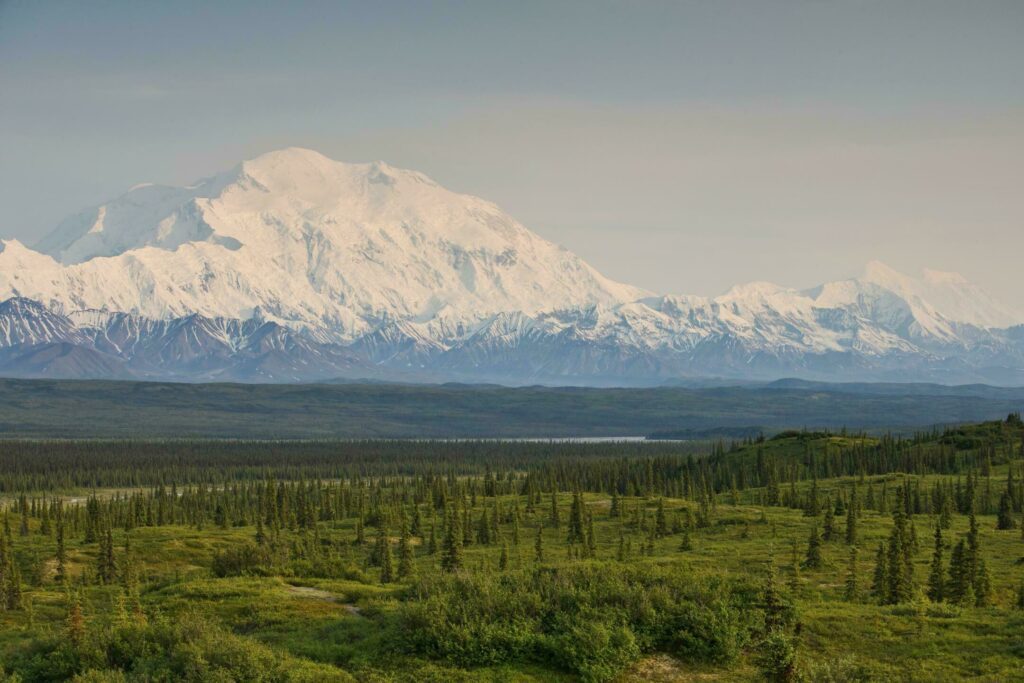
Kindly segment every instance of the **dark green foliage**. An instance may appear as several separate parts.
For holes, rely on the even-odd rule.
[[[217,553],[213,556],[212,571],[217,577],[240,576],[252,573],[261,573],[262,568],[267,561],[267,557],[256,544],[249,543],[231,547]]]
[[[898,604],[912,599],[915,588],[915,580],[913,562],[913,543],[907,517],[905,511],[905,504],[901,502],[897,505],[893,515],[893,524],[884,556],[885,567],[880,571],[885,578],[886,583],[880,599],[887,604]],[[905,499],[907,488],[902,486],[901,491]],[[876,577],[880,576],[876,569]]]
[[[807,569],[820,569],[823,563],[821,551],[821,538],[819,534],[817,524],[811,526],[806,555],[802,566]]]
[[[794,638],[778,629],[768,634],[760,646],[757,662],[765,680],[781,683],[798,680],[796,649]]]
[[[103,671],[124,672],[139,680],[184,681],[192,683],[211,681],[355,681],[341,669],[299,661],[248,639],[243,639],[197,615],[188,615],[175,620],[159,619],[149,624],[130,625],[111,630],[79,631],[69,639],[50,637],[37,643],[33,648],[19,653],[9,664],[23,673],[25,680],[68,680],[77,675]],[[125,680],[117,677],[97,674],[81,680]]]
[[[997,519],[997,529],[1002,530],[1010,530],[1015,528],[1015,524],[1013,516],[1013,498],[1010,491],[1004,491],[1000,498]]]
[[[861,392],[826,385],[813,390],[764,387],[613,389],[382,384],[297,385],[281,384],[175,384],[148,382],[65,381],[0,379],[0,421],[17,437],[186,437],[279,439],[368,438],[382,436],[452,437],[549,436],[554,432],[587,435],[645,434],[673,429],[734,428],[747,437],[761,429],[783,429],[798,425],[814,426],[818,432],[789,432],[812,439],[822,434],[821,428],[850,424],[879,429],[990,419],[1019,409],[1023,395],[1017,390],[997,390],[958,393],[947,387],[934,387],[927,391]],[[951,437],[949,443],[964,451],[989,438],[966,431]]]
[[[382,526],[379,531],[380,563],[380,581],[383,585],[390,583],[395,580],[393,555],[386,526]]]
[[[413,552],[411,543],[410,532],[403,520],[399,544],[398,577],[402,579],[408,579],[414,576],[415,572],[415,566],[413,562]]]
[[[829,542],[834,540],[836,535],[834,506],[829,502],[827,501],[824,516],[823,524],[822,541]]]
[[[857,515],[860,514],[860,500],[857,496],[857,484],[854,484],[852,492],[850,494],[850,504],[846,510],[846,533],[845,537],[847,545],[851,546],[857,544]]]
[[[949,578],[946,588],[946,594],[951,601],[957,604],[974,604],[974,593],[969,569],[966,560],[966,546],[965,541],[961,539],[954,547],[951,556],[949,568]]]
[[[879,601],[884,601],[888,593],[889,578],[888,575],[888,560],[884,543],[879,543],[875,558],[875,565],[871,587],[871,593],[872,597]]]
[[[795,621],[795,609],[791,601],[784,597],[778,588],[774,559],[774,555],[770,555],[767,563],[760,607],[764,614],[764,629],[766,633],[771,631],[790,627]]]
[[[860,584],[858,562],[858,551],[856,546],[852,546],[850,550],[847,572],[844,588],[844,599],[848,602],[858,602],[860,599]]]
[[[6,460],[0,443],[0,484],[33,485],[5,496],[0,504],[0,662],[32,681],[29,652],[45,652],[47,672],[86,672],[85,681],[123,671],[132,679],[135,654],[116,664],[88,648],[117,634],[152,645],[163,613],[179,618],[193,608],[242,642],[340,666],[367,680],[502,680],[509,678],[610,680],[643,658],[624,680],[646,676],[654,661],[727,678],[755,671],[772,680],[862,680],[866,670],[877,680],[946,678],[992,666],[1005,678],[1008,648],[999,640],[989,649],[970,630],[980,614],[1000,629],[1007,625],[1019,577],[1011,567],[1018,538],[995,531],[998,507],[1016,512],[1022,494],[1017,469],[1021,433],[1002,425],[957,428],[983,445],[975,452],[941,445],[948,433],[931,432],[904,438],[797,433],[775,439],[713,444],[696,456],[693,444],[624,445],[620,453],[602,444],[395,443],[339,444],[332,456],[323,444],[255,444],[248,463],[233,444],[211,444],[207,462],[194,458],[196,444],[144,444],[137,453],[114,448],[104,461],[93,444],[72,444],[49,461]],[[915,600],[914,564],[921,564],[915,524],[927,519],[937,525],[927,588],[932,601],[992,608],[979,614],[951,605],[877,606]],[[900,659],[902,669],[869,669],[842,659],[850,651],[877,663],[876,654],[862,645],[879,616],[886,621],[878,642],[909,641],[884,652]],[[873,582],[874,605],[861,600],[857,540],[881,540]],[[982,649],[978,660],[948,654],[912,663],[924,633],[946,654],[955,636]],[[777,579],[773,561],[763,577],[760,563],[776,542],[789,555]],[[73,489],[78,476],[125,481],[124,487]],[[943,535],[959,534],[946,579]],[[849,548],[824,541],[839,536],[837,515],[844,515]],[[47,633],[58,633],[75,647],[52,648]],[[195,664],[212,681],[225,676]],[[195,644],[207,665],[216,657]],[[85,475],[68,467],[80,457]]]
[[[462,566],[462,549],[463,543],[460,522],[460,515],[453,505],[449,513],[443,545],[441,564],[443,570],[450,573],[458,571]]]
[[[946,598],[946,585],[943,560],[944,544],[941,525],[937,523],[934,535],[934,550],[927,583],[927,596],[933,602],[943,602]]]
[[[687,661],[725,663],[735,660],[759,620],[750,620],[758,607],[725,584],[696,582],[677,573],[648,567],[643,569],[600,564],[496,575],[469,575],[421,582],[415,589],[416,600],[404,604],[399,611],[402,637],[397,644],[416,654],[442,658],[462,666],[491,665],[525,658],[547,660],[588,680],[610,680],[644,651],[665,650]]]

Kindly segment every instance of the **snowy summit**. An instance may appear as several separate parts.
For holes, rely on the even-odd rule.
[[[660,296],[604,277],[576,255],[537,236],[489,201],[449,191],[422,174],[381,163],[339,163],[311,150],[290,148],[268,153],[187,187],[139,185],[117,199],[70,217],[30,249],[16,241],[0,242],[0,300],[15,300],[0,310],[0,367],[6,374],[117,373],[127,376],[293,380],[349,375],[530,381],[646,383],[687,376],[721,375],[764,378],[791,374],[838,379],[853,371],[890,377],[894,366],[916,379],[988,379],[999,371],[1010,381],[1024,366],[1020,315],[956,274],[927,271],[916,280],[874,261],[862,276],[801,292],[768,283],[741,284],[718,298]],[[62,343],[83,361],[44,364],[26,350]]]

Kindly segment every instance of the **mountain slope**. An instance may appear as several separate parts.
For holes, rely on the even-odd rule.
[[[448,191],[420,173],[376,163],[350,164],[333,161],[313,151],[291,148],[269,153],[187,187],[138,186],[117,199],[69,218],[31,249],[16,241],[0,242],[0,316],[0,347],[6,348],[3,372],[95,376],[105,370],[148,379],[291,381],[352,377],[429,381],[445,380],[603,384],[651,384],[687,377],[917,380],[1011,384],[1024,382],[1024,335],[1015,327],[1024,317],[955,274],[927,271],[921,279],[910,278],[874,261],[860,277],[799,291],[767,283],[740,284],[719,297],[661,296],[607,279],[575,255],[535,235],[488,201]],[[36,364],[18,352],[30,350],[42,360]]]
[[[642,290],[610,281],[573,254],[534,235],[489,202],[448,191],[421,174],[378,164],[348,164],[332,161],[315,152],[292,148],[264,155],[189,188],[139,187],[110,203],[71,218],[36,246],[54,260],[37,257],[32,270],[15,284],[10,274],[25,269],[9,261],[30,258],[20,245],[8,244],[0,256],[0,289],[69,309],[103,308],[157,318],[198,313],[210,317],[247,318],[257,311],[284,324],[330,328],[340,339],[353,340],[387,319],[430,319],[446,307],[463,319],[480,319],[507,310],[537,311],[557,307],[623,302],[645,295]]]

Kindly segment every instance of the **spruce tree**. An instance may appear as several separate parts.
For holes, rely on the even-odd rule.
[[[388,536],[387,528],[383,526],[380,529],[381,548],[380,555],[380,582],[384,584],[390,583],[394,581],[394,565],[391,545]]]
[[[258,546],[262,546],[266,545],[267,539],[264,526],[262,517],[257,516],[257,527],[255,535],[255,540]]]
[[[835,519],[834,506],[832,505],[830,500],[826,499],[826,505],[823,523],[822,541],[831,542],[834,538],[836,534],[835,525]]]
[[[960,605],[964,607],[975,607],[977,600],[973,583],[966,583],[964,592],[959,602]]]
[[[418,537],[422,536],[422,519],[419,505],[415,503],[412,507],[413,512],[411,520],[410,534],[413,536]]]
[[[975,603],[976,607],[987,607],[990,603],[992,589],[991,582],[991,578],[985,562],[983,558],[979,558],[976,573],[974,585]]]
[[[766,633],[786,627],[788,607],[779,592],[776,580],[776,573],[774,559],[774,552],[770,549],[766,567],[766,574],[762,594],[761,605],[764,615],[765,629]]]
[[[987,604],[991,593],[991,584],[985,563],[981,556],[979,530],[976,517],[972,511],[970,518],[970,525],[967,537],[967,545],[964,560],[966,580],[971,589],[977,606],[983,606]]]
[[[844,599],[848,602],[858,602],[860,598],[860,593],[857,562],[858,558],[858,551],[856,546],[852,546],[850,550],[847,575],[845,583],[844,594]]]
[[[946,596],[946,586],[943,561],[944,543],[942,537],[942,533],[941,524],[937,523],[934,536],[935,539],[933,556],[927,583],[927,595],[930,600],[937,603],[945,600]]]
[[[807,551],[803,566],[808,569],[820,569],[823,563],[821,552],[821,540],[818,529],[817,524],[813,524],[809,535]]]
[[[356,536],[355,543],[360,546],[365,545],[365,531],[363,518],[361,514],[356,518]]]
[[[99,552],[97,559],[97,578],[101,584],[109,584],[115,582],[117,575],[117,570],[114,555],[112,532],[109,525],[100,536]]]
[[[55,579],[59,584],[64,584],[67,579],[67,573],[66,564],[67,558],[66,553],[64,531],[64,521],[62,516],[58,518],[56,529],[56,574]]]
[[[67,633],[69,640],[75,647],[79,647],[85,639],[86,635],[86,625],[82,609],[80,595],[75,591],[69,591],[68,596],[68,606],[65,621]]]
[[[791,573],[789,579],[789,588],[792,593],[796,593],[800,586],[800,565],[798,547],[797,541],[794,539],[792,543],[791,564]]]
[[[820,502],[818,496],[818,482],[816,472],[813,473],[811,488],[805,510],[805,516],[817,517],[820,513]]]
[[[1000,498],[998,510],[997,523],[996,529],[1001,530],[1011,530],[1015,528],[1015,523],[1013,515],[1013,503],[1011,495],[1008,491],[1004,491]]]
[[[22,607],[22,585],[20,569],[19,565],[12,558],[6,572],[7,577],[5,594],[6,600],[5,606],[7,610],[20,610]]]
[[[847,508],[846,518],[845,541],[848,545],[852,545],[856,544],[858,539],[857,528],[858,517],[860,513],[860,504],[856,484],[854,484],[851,494],[850,502]]]
[[[889,582],[888,573],[888,561],[885,544],[880,542],[876,554],[876,559],[871,588],[871,593],[872,597],[879,601],[884,603],[888,592],[888,586]]]
[[[596,555],[596,540],[593,523],[593,515],[589,513],[586,516],[586,534],[585,545],[587,556],[588,558],[593,559]]]
[[[462,537],[463,545],[467,547],[473,545],[473,524],[470,510],[470,506],[466,506],[463,515],[462,527],[463,535]]]
[[[664,498],[659,498],[657,504],[655,526],[655,533],[658,538],[661,538],[668,535],[668,529],[667,518],[665,514],[664,502]]]
[[[968,603],[973,606],[975,600],[974,595],[973,580],[969,566],[967,546],[965,540],[961,539],[955,545],[951,554],[949,569],[949,579],[946,590],[948,596],[951,601],[957,604],[963,605]]]
[[[427,551],[429,555],[436,555],[438,548],[437,543],[436,528],[436,524],[432,521],[431,525],[429,538],[428,540]]]
[[[411,544],[410,531],[403,522],[399,543],[398,577],[401,579],[410,579],[414,574],[415,570],[413,562],[413,553]]]
[[[898,604],[910,600],[913,593],[913,570],[911,550],[911,543],[907,527],[907,519],[904,512],[904,507],[902,503],[896,506],[893,516],[894,521],[890,535],[887,553],[887,573],[888,585],[884,602],[891,604]]]
[[[581,493],[574,493],[570,511],[567,538],[567,542],[571,544],[584,542],[585,538],[584,522],[583,517],[583,505]]]
[[[452,573],[462,569],[462,550],[463,544],[460,517],[456,508],[452,505],[443,543],[441,566],[444,571]]]
[[[499,571],[507,571],[509,564],[509,553],[507,544],[503,543],[502,546],[501,553],[499,557]]]
[[[679,548],[682,551],[686,552],[692,550],[693,546],[689,528],[688,526],[684,526],[682,534],[681,542]]]
[[[491,526],[487,515],[486,510],[482,510],[477,526],[477,544],[484,546],[490,545],[491,541]]]

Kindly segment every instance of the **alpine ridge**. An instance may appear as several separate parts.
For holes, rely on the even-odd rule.
[[[703,377],[762,380],[790,376],[824,380],[870,379],[1024,384],[1024,315],[955,274],[929,271],[914,279],[873,261],[859,277],[800,291],[760,282],[737,286],[719,297],[660,295],[610,280],[574,254],[535,235],[490,202],[449,191],[422,174],[379,163],[339,163],[310,150],[290,148],[263,155],[185,188],[141,184],[115,200],[70,217],[31,248],[13,240],[0,242],[0,373],[11,376],[85,377],[290,382],[348,378],[610,385],[644,385]]]

